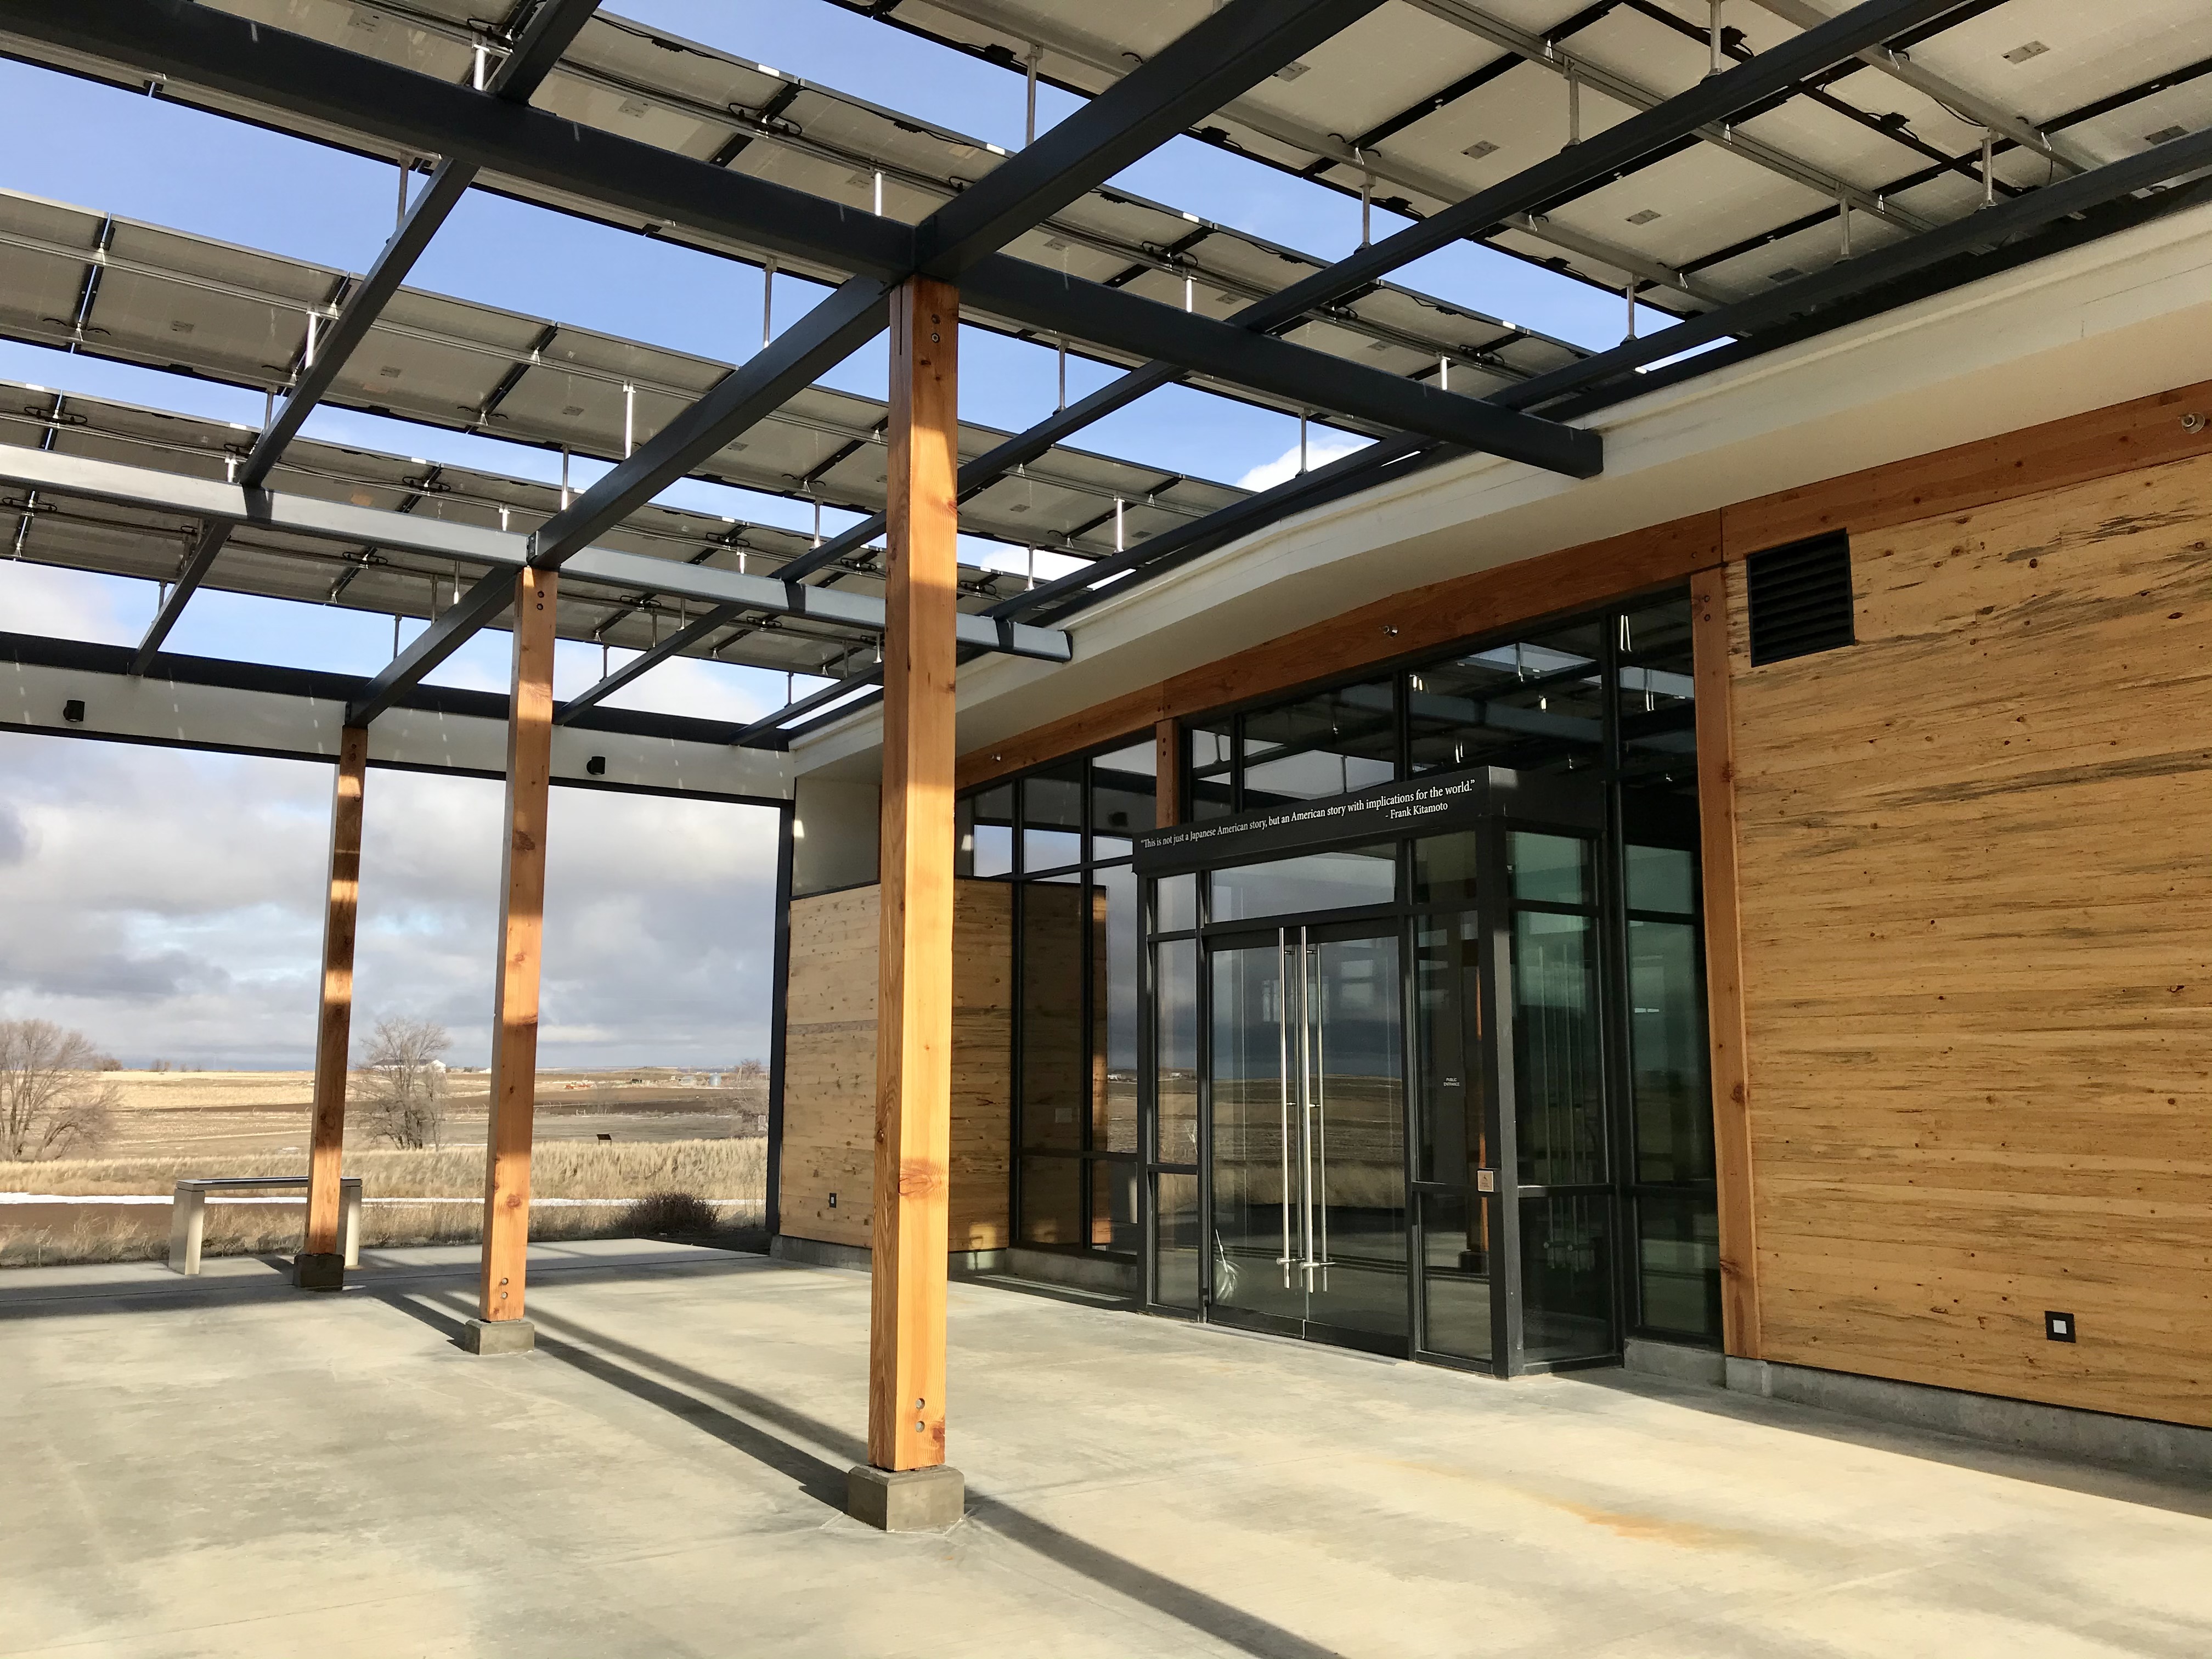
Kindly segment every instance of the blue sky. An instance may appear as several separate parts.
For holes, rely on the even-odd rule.
[[[118,749],[9,736],[0,752],[0,927],[20,939],[37,901],[92,880],[106,908],[85,933],[106,942],[58,977],[19,951],[0,952],[0,1013],[42,1012],[118,1048],[125,1028],[185,1060],[303,1064],[311,1031],[313,903],[326,775],[309,767]],[[178,106],[14,64],[0,63],[0,186],[350,270],[366,269],[393,222],[395,169]],[[479,193],[471,194],[415,269],[413,285],[733,362],[758,345],[762,279],[751,269]],[[635,890],[596,896],[589,909],[605,936],[574,935],[575,972],[548,986],[549,1060],[709,1062],[765,1048],[766,961],[721,959],[696,927],[669,921],[641,875]],[[495,846],[496,790],[463,781],[424,779],[386,787],[407,823],[370,813],[370,864],[384,836],[390,887],[365,895],[364,992],[453,1024],[464,1061],[481,1049],[486,989],[459,968],[473,939],[489,971],[491,878],[475,841]],[[1023,140],[1023,78],[816,0],[621,0],[609,9],[1011,149]],[[1359,239],[1357,202],[1191,140],[1177,140],[1120,175],[1125,188],[1327,258],[1349,253]],[[1234,483],[1295,452],[1295,422],[1193,391],[1171,387],[1091,428],[1085,447]],[[359,613],[205,592],[170,639],[173,650],[368,673],[392,654],[390,621]],[[1462,245],[1407,269],[1401,281],[1592,346],[1619,338],[1620,300],[1504,257]],[[119,641],[135,641],[155,605],[149,584],[0,565],[0,627]],[[0,377],[258,425],[260,394],[0,341]],[[969,329],[962,340],[963,416],[1008,428],[1024,427],[1054,407],[1052,354]],[[657,869],[696,911],[734,923],[758,915],[773,858],[769,815],[702,806],[720,830],[696,833],[728,881],[711,891],[671,866]],[[313,415],[309,435],[552,480],[558,459],[543,452],[340,410]],[[728,719],[763,712],[783,701],[783,676],[680,661],[647,675],[622,702]],[[82,857],[158,783],[204,818],[149,845],[128,882],[92,874]],[[796,527],[811,522],[804,504],[692,482],[669,491],[671,501]],[[561,810],[581,835],[621,836],[666,821],[665,805],[603,797]],[[507,640],[486,633],[439,672],[452,684],[504,689]],[[880,338],[828,378],[846,389],[881,396],[885,362]],[[566,696],[599,676],[597,648],[564,645],[556,690]],[[222,849],[240,858],[240,885],[207,884],[184,866]],[[726,1019],[690,994],[707,960],[728,971]],[[823,290],[779,278],[775,315],[786,326]],[[416,830],[434,821],[476,851],[441,856]],[[1076,102],[1048,87],[1040,91],[1040,125],[1050,125]],[[1071,362],[1071,398],[1105,381],[1109,371]]]

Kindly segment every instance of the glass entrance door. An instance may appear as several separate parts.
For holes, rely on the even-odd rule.
[[[1322,928],[1294,925],[1218,942],[1212,950],[1212,1312],[1214,1318],[1382,1351],[1405,1352],[1408,1322],[1400,936],[1366,922]]]

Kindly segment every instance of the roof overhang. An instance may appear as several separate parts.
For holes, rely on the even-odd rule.
[[[1071,623],[1074,661],[1049,670],[1001,659],[967,664],[959,681],[961,751],[969,752],[1400,592],[2212,378],[2212,205],[2200,205],[1615,405],[1591,418],[1607,444],[1605,475],[1577,483],[1471,455],[1289,519],[1083,613]],[[876,770],[879,718],[872,709],[796,740],[792,758],[799,774],[867,776]]]

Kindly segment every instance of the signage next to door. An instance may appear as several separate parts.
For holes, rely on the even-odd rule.
[[[1137,836],[1133,855],[1137,874],[1155,876],[1280,855],[1311,848],[1431,835],[1472,827],[1488,816],[1501,812],[1594,829],[1601,793],[1583,777],[1521,773],[1499,768],[1483,768],[1385,784],[1335,797],[1170,827]]]

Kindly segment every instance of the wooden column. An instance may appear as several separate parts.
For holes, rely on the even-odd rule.
[[[1182,746],[1179,723],[1172,718],[1159,720],[1155,726],[1157,825],[1163,828],[1180,823],[1183,819]]]
[[[295,1281],[304,1288],[334,1289],[342,1286],[343,1258],[339,1242],[342,1168],[368,732],[364,726],[342,728],[334,787],[309,1158],[307,1224],[303,1251],[295,1266]]]
[[[891,296],[881,860],[877,1111],[873,1196],[869,1462],[877,1470],[905,1471],[942,1466],[945,1459],[945,1341],[951,1076],[954,827],[957,398],[957,289],[918,276]]]
[[[518,575],[513,610],[513,655],[499,954],[495,1005],[479,1312],[482,1322],[496,1324],[522,1320],[528,1229],[550,775],[557,575],[526,568]]]
[[[1753,1165],[1749,1121],[1749,1079],[1742,979],[1729,647],[1729,567],[1698,572],[1691,580],[1703,901],[1725,1349],[1729,1355],[1758,1358],[1761,1352]]]

